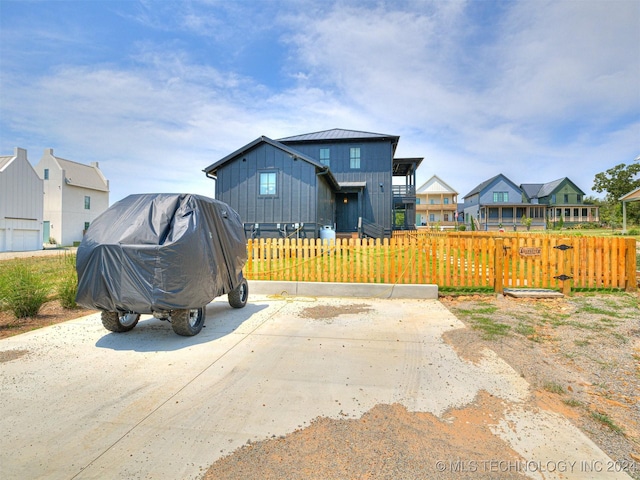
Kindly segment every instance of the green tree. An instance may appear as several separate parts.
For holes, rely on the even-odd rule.
[[[622,215],[622,206],[619,198],[628,193],[640,187],[640,156],[634,160],[632,164],[627,165],[623,163],[595,175],[593,189],[599,193],[606,192],[605,203],[600,208],[601,218],[604,222],[612,224],[619,222]],[[628,203],[627,214],[627,218],[630,223],[640,224],[640,202]]]
[[[599,193],[607,192],[607,200],[617,202],[620,197],[639,187],[640,187],[640,162],[638,157],[632,164],[628,165],[623,163],[595,175],[593,189]]]

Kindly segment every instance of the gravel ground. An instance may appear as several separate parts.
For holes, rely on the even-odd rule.
[[[473,362],[479,359],[484,348],[491,348],[531,384],[531,405],[561,413],[576,425],[616,462],[617,467],[640,479],[640,314],[637,294],[577,294],[563,299],[541,300],[502,298],[492,296],[442,297],[443,303],[469,327],[448,332],[444,338],[461,357]],[[473,402],[461,409],[448,411],[440,418],[421,412],[408,412],[403,405],[378,405],[358,419],[339,419],[317,418],[308,426],[285,436],[247,444],[213,464],[204,476],[204,480],[257,478],[270,479],[397,479],[524,478],[523,459],[490,430],[501,419],[504,409],[503,401],[481,391]]]

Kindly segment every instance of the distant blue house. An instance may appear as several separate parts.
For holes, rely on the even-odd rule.
[[[245,231],[249,237],[297,237],[318,238],[327,227],[338,235],[379,237],[388,237],[394,229],[415,228],[415,173],[423,158],[394,158],[399,136],[349,130],[333,129],[274,140],[262,136],[203,169],[206,175],[215,180],[215,197],[227,203],[238,212],[245,223]],[[402,177],[404,185],[394,185],[393,177]]]
[[[547,183],[517,185],[501,173],[481,183],[464,196],[463,212],[466,224],[470,227],[472,221],[477,230],[524,229],[523,218],[531,219],[531,229],[546,228],[548,223],[555,224],[562,221],[564,225],[599,221],[598,207],[584,203],[584,193],[567,177]]]

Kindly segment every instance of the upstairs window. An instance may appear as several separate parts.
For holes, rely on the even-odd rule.
[[[261,172],[260,177],[259,194],[263,196],[275,196],[277,193],[277,172]]]
[[[493,202],[496,203],[507,203],[508,201],[508,192],[493,192]]]
[[[84,209],[89,210],[90,210],[91,206],[90,205],[90,196],[85,196],[84,199]]]
[[[44,180],[48,180],[49,178],[49,169],[44,169]]]
[[[359,147],[353,147],[351,148],[350,149],[350,168],[353,169],[360,169],[360,162],[361,158],[360,149]]]
[[[564,194],[564,203],[569,203],[569,196],[568,194]]]
[[[319,157],[320,161],[323,165],[330,166],[330,149],[328,148],[320,148]]]
[[[445,197],[444,200],[444,204],[447,205],[449,204],[449,198]]]

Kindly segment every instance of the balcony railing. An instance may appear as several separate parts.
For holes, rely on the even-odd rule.
[[[415,186],[399,185],[393,185],[392,189],[394,200],[394,204],[416,204],[416,197]]]

